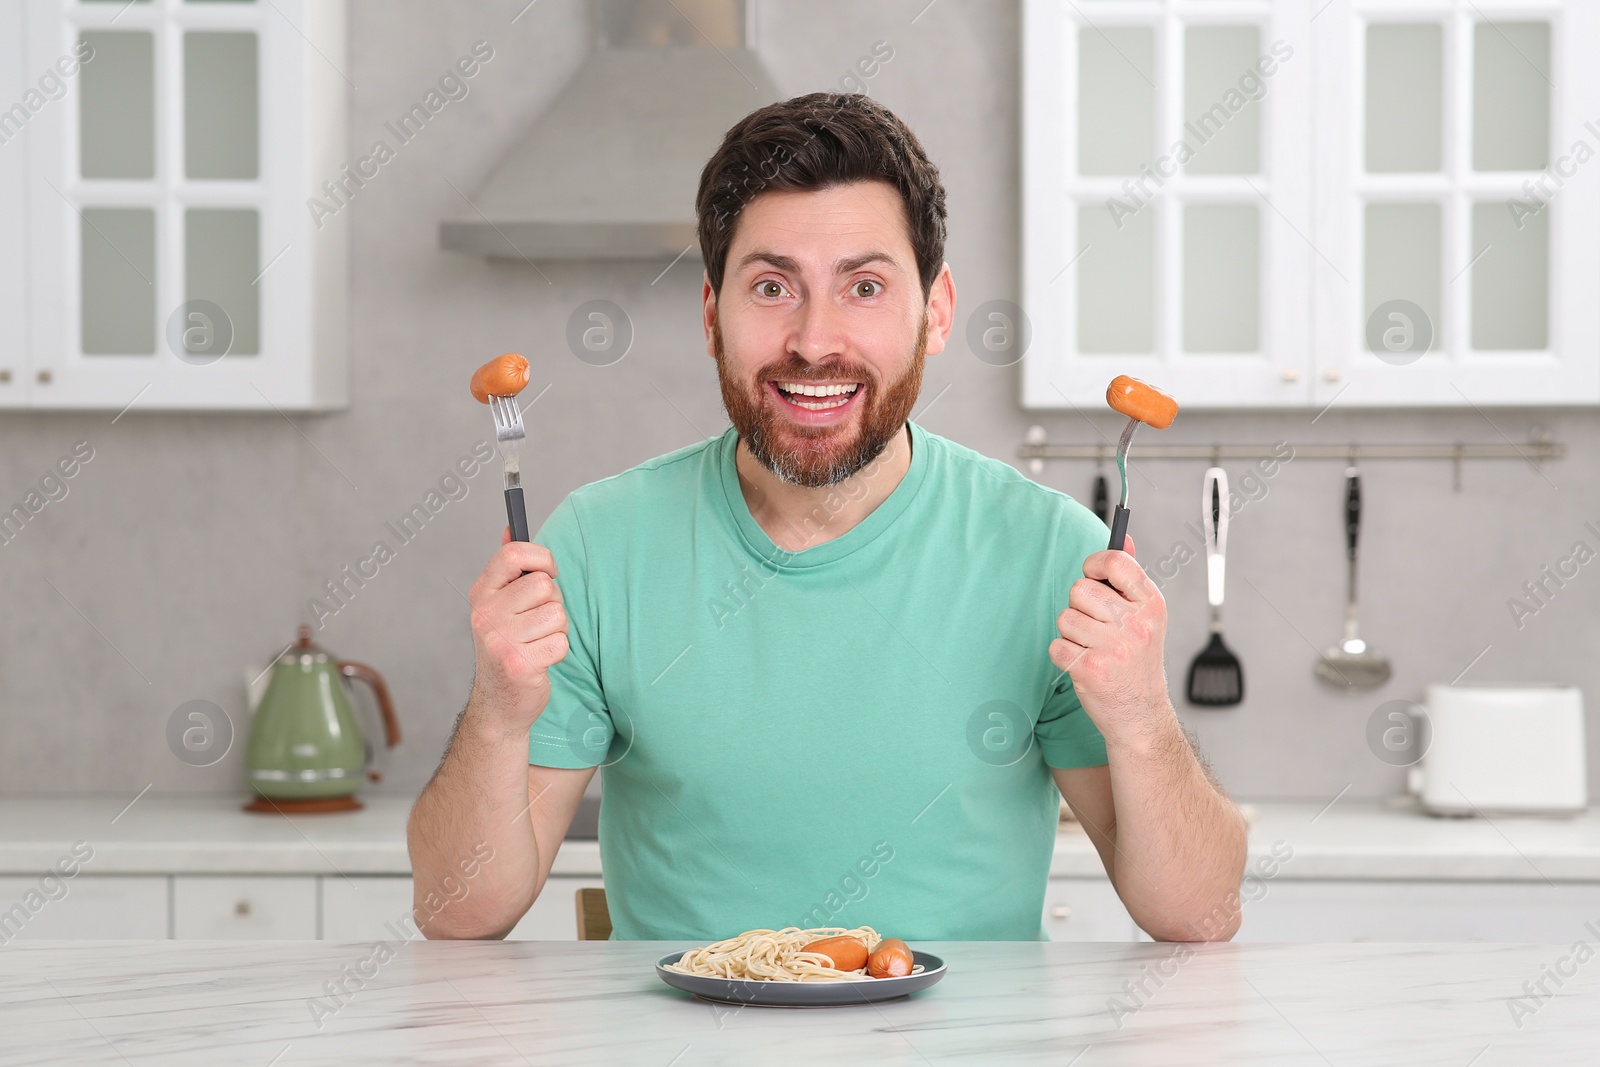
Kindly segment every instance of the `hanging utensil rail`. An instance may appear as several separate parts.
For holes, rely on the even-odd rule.
[[[1288,441],[1271,444],[1158,444],[1141,447],[1140,458],[1162,460],[1207,460],[1214,464],[1222,460],[1286,459],[1282,449],[1291,447],[1293,459],[1335,460],[1347,463],[1359,460],[1450,460],[1455,465],[1455,488],[1460,489],[1460,465],[1465,460],[1523,460],[1536,465],[1566,457],[1566,445],[1550,440],[1538,428],[1525,443],[1379,444],[1296,444]],[[1030,471],[1040,474],[1045,460],[1106,460],[1116,453],[1115,441],[1096,444],[1049,444],[1045,430],[1039,426],[1031,427],[1018,451],[1019,458],[1030,460]]]

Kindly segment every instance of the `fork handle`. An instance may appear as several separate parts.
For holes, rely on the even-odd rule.
[[[1115,508],[1110,525],[1110,536],[1108,550],[1122,550],[1126,540],[1127,529],[1131,511],[1120,503]],[[1100,579],[1101,583],[1115,589],[1107,579]]]
[[[522,488],[518,486],[504,490],[508,520],[512,541],[528,542],[530,538]]]

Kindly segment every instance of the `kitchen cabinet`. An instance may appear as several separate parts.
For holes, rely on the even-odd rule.
[[[11,903],[0,912],[0,943],[17,938],[43,939],[119,938],[397,940],[412,911],[412,882],[408,876],[372,875],[275,876],[147,875],[81,875],[65,882],[67,894],[29,912],[28,893],[41,887],[39,877],[0,875],[0,899]],[[1266,883],[1266,895],[1245,903],[1238,941],[1506,941],[1568,944],[1594,936],[1585,924],[1600,921],[1595,884],[1513,881],[1302,879],[1278,878]],[[1106,879],[1050,878],[1046,892],[1042,924],[1052,941],[1146,941]],[[601,879],[587,876],[552,875],[543,893],[509,935],[508,940],[576,940],[574,893],[580,888],[602,887]]]
[[[397,940],[414,929],[410,919],[413,905],[411,878],[386,876],[326,876],[319,879],[322,925],[320,936],[326,940],[343,941]]]
[[[550,876],[545,888],[524,917],[508,935],[508,940],[577,940],[575,892],[581,888],[603,888],[601,879]]]
[[[0,404],[11,407],[91,409],[317,410],[345,405],[346,205],[366,181],[351,172],[346,141],[345,11],[342,0],[238,0],[228,3],[25,0],[0,17],[0,245],[9,251],[0,273],[0,378]]]
[[[238,905],[288,886],[290,920],[309,937],[359,941],[390,940],[412,907],[406,832],[411,796],[373,793],[359,812],[290,820],[249,815],[210,796],[145,796],[111,823],[126,801],[102,796],[0,797],[0,942],[20,937],[278,936],[251,933],[250,917],[234,915]],[[1520,940],[1571,945],[1600,914],[1600,808],[1571,819],[1437,819],[1420,816],[1413,805],[1343,800],[1335,804],[1262,802],[1251,830],[1251,868],[1259,877],[1247,890],[1240,940]],[[1068,826],[1057,835],[1041,918],[1049,938],[1067,941],[1143,939],[1117,898],[1085,833]],[[597,841],[567,840],[554,858],[551,881],[511,937],[568,940],[576,936],[573,891],[604,884]],[[93,836],[94,848],[60,898],[29,910],[29,892],[42,886],[41,874]],[[241,934],[191,933],[205,919],[212,931],[241,930]]]
[[[1600,183],[1600,71],[1585,49],[1600,33],[1600,7],[1589,0],[1545,0],[1489,17],[1471,0],[1370,0],[1308,5],[1298,0],[1245,0],[1214,10],[1179,0],[1097,7],[1093,14],[1051,0],[1023,4],[1023,322],[1005,310],[968,329],[969,343],[1000,348],[992,362],[1023,361],[1023,403],[1029,408],[1099,408],[1106,382],[1118,372],[1143,377],[1179,396],[1187,409],[1543,405],[1600,404]]]
[[[15,117],[9,110],[0,112],[0,248],[7,251],[0,259],[0,409],[22,407],[26,394],[26,339],[27,275],[25,257],[18,252],[26,246],[26,215],[22,207],[27,186],[27,158],[15,142],[19,133],[13,130]],[[23,34],[0,31],[0,109],[10,109],[12,102],[22,100],[26,87],[23,76]],[[15,16],[0,16],[1,20]]]
[[[80,876],[45,883],[40,876],[0,876],[0,935],[0,942],[16,939],[44,939],[169,938],[169,913],[168,878],[161,876]],[[47,899],[53,891],[57,899]]]
[[[1067,879],[1051,878],[1047,884],[1043,919],[1044,929],[1052,941],[1126,941],[1134,939],[1137,928],[1108,879]]]
[[[258,876],[246,877],[210,876],[177,876],[172,879],[172,935],[178,939],[248,940],[259,939],[317,939],[318,880],[311,877]]]
[[[366,876],[337,877],[323,876],[321,882],[323,925],[321,936],[328,940],[396,940],[400,935],[396,932],[414,930],[412,880],[408,877]],[[600,879],[551,875],[537,900],[506,938],[510,940],[577,940],[574,893],[580,888],[602,887]]]
[[[1540,943],[1570,945],[1580,940],[1591,941],[1597,935],[1584,924],[1600,922],[1600,895],[1593,884],[1569,883],[1400,881],[1291,881],[1279,879],[1269,883],[1265,897],[1245,904],[1238,941],[1348,942],[1353,941],[1481,941]]]

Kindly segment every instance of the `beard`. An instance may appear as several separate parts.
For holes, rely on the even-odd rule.
[[[781,481],[808,488],[825,488],[847,479],[875,460],[906,424],[919,393],[926,355],[925,349],[929,320],[926,311],[921,320],[908,369],[884,387],[870,366],[843,361],[812,364],[793,356],[758,371],[753,388],[738,380],[729,365],[718,323],[712,326],[713,346],[724,407],[731,423],[757,461]],[[803,383],[831,379],[857,380],[866,393],[854,429],[847,425],[820,427],[789,423],[765,383],[776,381]]]

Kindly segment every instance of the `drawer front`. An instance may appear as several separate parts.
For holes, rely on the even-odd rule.
[[[324,876],[319,878],[322,906],[322,938],[336,941],[396,941],[404,939],[421,939],[413,919],[413,882],[410,876]]]
[[[1044,928],[1052,941],[1128,941],[1134,939],[1136,927],[1108,879],[1053,879],[1047,883],[1043,921]]]
[[[599,879],[564,876],[551,876],[530,909],[507,936],[507,940],[577,940],[576,893],[579,888],[603,888],[603,882]]]
[[[323,937],[330,940],[398,940],[398,931],[414,931],[412,881],[410,877],[382,877],[320,878],[323,906]],[[537,900],[507,936],[507,940],[577,940],[575,893],[580,888],[603,887],[600,879],[551,875]]]
[[[1590,938],[1584,924],[1596,918],[1600,887],[1590,884],[1526,882],[1427,882],[1301,881],[1275,880],[1263,898],[1244,905],[1239,941],[1404,941],[1408,942],[1453,941],[1531,942],[1567,945]]]
[[[165,876],[98,876],[81,874],[69,879],[50,879],[47,884],[38,877],[0,876],[0,944],[14,939],[165,939],[171,936],[168,925],[169,879]]]
[[[318,937],[316,877],[230,876],[174,876],[173,881],[173,936],[178,939],[230,940],[235,939],[314,939]]]

